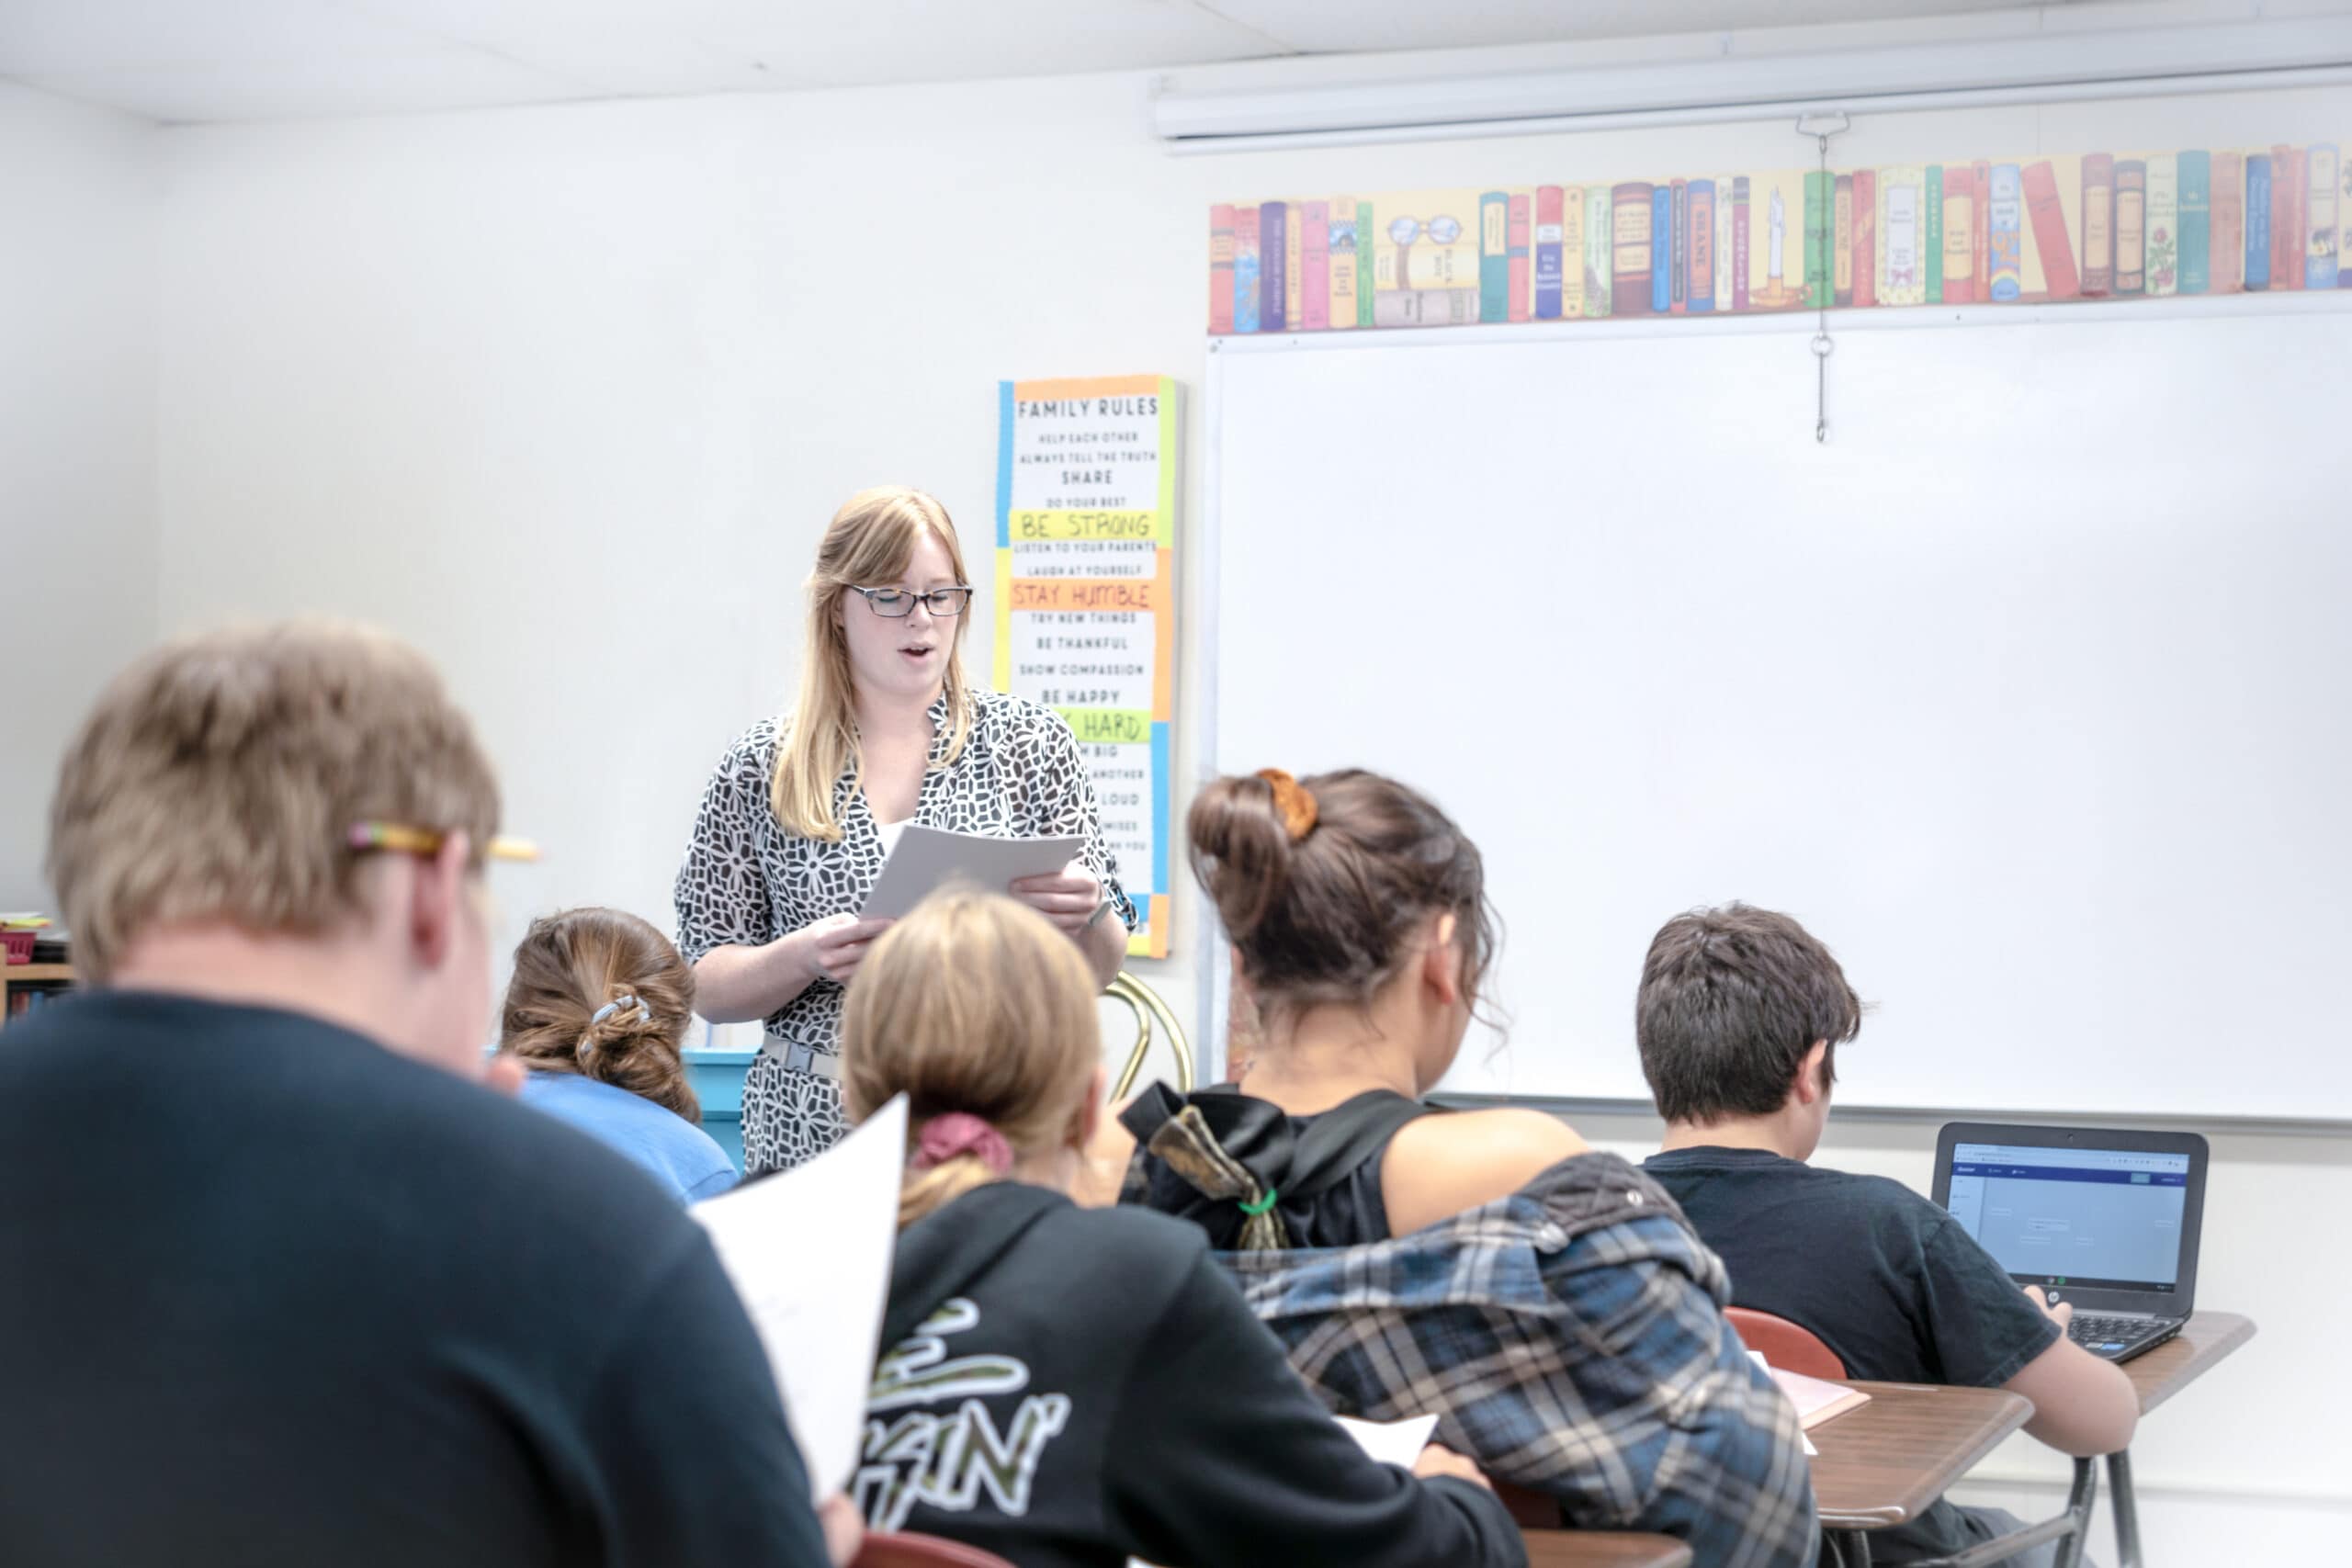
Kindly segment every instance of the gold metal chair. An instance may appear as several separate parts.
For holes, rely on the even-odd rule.
[[[1179,1092],[1189,1093],[1194,1086],[1193,1057],[1185,1032],[1171,1010],[1149,986],[1135,975],[1123,971],[1113,979],[1104,994],[1125,1004],[1135,1015],[1136,1032],[1132,1051],[1111,1092],[1110,1100],[1114,1105],[1129,1097],[1152,1043],[1153,1023],[1157,1022],[1174,1060],[1176,1087]]]

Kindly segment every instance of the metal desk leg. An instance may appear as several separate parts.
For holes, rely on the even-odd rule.
[[[1871,1568],[1871,1555],[1868,1531],[1859,1529],[1833,1530],[1825,1532],[1831,1541],[1841,1568]]]
[[[2107,1464],[2113,1495],[2111,1502],[2120,1568],[2142,1568],[2142,1550],[2128,1449],[2108,1455]]]
[[[2061,1542],[2056,1558],[2057,1568],[2075,1568],[2083,1562],[2086,1552],[2088,1533],[2095,1507],[2098,1489],[2097,1461],[2089,1459],[2076,1459],[2074,1462],[2074,1473],[2066,1509],[2074,1523],[2073,1532]]]

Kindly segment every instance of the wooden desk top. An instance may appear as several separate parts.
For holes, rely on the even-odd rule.
[[[1692,1562],[1692,1553],[1685,1544],[1670,1537],[1647,1534],[1564,1529],[1524,1530],[1530,1568],[1685,1568]]]
[[[2141,1411],[2143,1416],[2251,1339],[2256,1327],[2246,1316],[2228,1313],[2199,1312],[2192,1314],[2180,1333],[2166,1343],[2120,1365],[2139,1393]]]
[[[1871,1393],[1871,1401],[1806,1433],[1819,1451],[1811,1462],[1818,1517],[1826,1529],[1871,1529],[1906,1522],[1917,1516],[2032,1416],[2029,1400],[2004,1390],[1856,1382],[1849,1385]]]

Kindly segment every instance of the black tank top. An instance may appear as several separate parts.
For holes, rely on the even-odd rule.
[[[1208,1197],[1165,1161],[1148,1154],[1147,1146],[1160,1125],[1187,1105],[1198,1111],[1225,1152],[1275,1194],[1274,1207],[1295,1248],[1348,1247],[1386,1240],[1391,1234],[1382,1187],[1382,1166],[1389,1142],[1404,1125],[1438,1109],[1387,1089],[1368,1090],[1324,1112],[1297,1118],[1227,1085],[1180,1096],[1159,1084],[1138,1097],[1120,1120],[1137,1139],[1136,1166],[1122,1199],[1195,1222],[1206,1229],[1213,1247],[1230,1251],[1238,1243],[1244,1221],[1238,1201]]]

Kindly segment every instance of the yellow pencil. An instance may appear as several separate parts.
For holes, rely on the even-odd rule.
[[[440,831],[391,823],[364,822],[352,826],[347,840],[351,849],[377,849],[427,855],[436,852],[447,836]],[[541,858],[541,851],[530,840],[500,835],[490,840],[483,852],[489,858],[510,861],[535,862]]]

